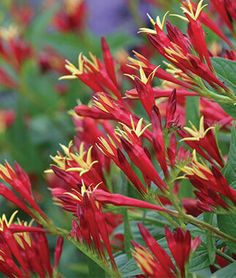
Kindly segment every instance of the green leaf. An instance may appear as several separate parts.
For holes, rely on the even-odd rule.
[[[211,272],[209,267],[202,269],[198,271],[194,271],[193,273],[189,273],[188,278],[207,278],[211,277],[212,272]]]
[[[209,256],[207,248],[203,246],[200,246],[193,254],[190,260],[189,269],[189,271],[194,272],[205,268],[209,266],[210,262],[209,260]]]
[[[228,159],[226,164],[223,170],[223,173],[227,180],[230,185],[234,184],[234,188],[236,188],[235,186],[236,176],[236,130],[235,126],[232,126],[231,131],[231,135],[230,146],[228,155]]]
[[[231,213],[232,214],[222,215],[217,215],[218,226],[221,231],[232,236],[232,237],[236,238],[236,215]],[[235,252],[236,248],[236,244],[235,242],[227,241],[227,244],[230,249]]]
[[[236,96],[236,74],[235,76],[236,68],[236,62],[226,59],[218,57],[215,57],[211,59],[211,60],[217,76],[221,81],[233,91]],[[235,118],[236,118],[236,107],[233,103],[231,104],[224,104],[220,103],[220,104],[225,111],[230,115]]]
[[[223,170],[223,174],[224,174],[228,182],[231,186],[235,188],[236,182],[235,184],[236,176],[236,128],[232,125],[231,134],[230,147],[228,155],[228,159],[226,164]],[[236,215],[234,214],[229,214],[225,215],[219,215],[217,216],[218,226],[220,230],[236,238]],[[236,243],[228,242],[229,247],[230,247],[232,251],[235,247],[236,250]]]
[[[233,104],[227,104],[219,103],[226,113],[228,114],[235,119],[236,119],[236,106]]]
[[[236,74],[235,76],[236,68],[236,62],[234,61],[218,57],[215,57],[211,59],[212,63],[213,66],[219,79],[223,82],[229,87],[236,93]]]
[[[138,266],[133,258],[129,260],[126,254],[119,254],[115,259],[117,265],[120,272],[122,276],[122,278],[134,277],[138,275],[142,274],[142,272]]]
[[[190,120],[194,125],[198,126],[199,122],[200,113],[199,110],[200,105],[199,104],[199,97],[187,97],[186,100],[186,108],[187,124]]]
[[[86,260],[88,265],[89,271],[89,276],[92,277],[101,278],[105,278],[106,276],[105,271],[94,262],[90,259],[87,256]]]
[[[216,255],[215,254],[215,240],[212,234],[212,232],[208,231],[206,231],[206,243],[210,264],[213,264],[215,260]],[[204,216],[204,221],[212,225],[213,223],[214,214],[210,213],[204,213],[203,218]]]
[[[129,258],[130,256],[131,258],[131,246],[132,234],[130,224],[128,217],[128,211],[127,209],[123,209],[124,223],[124,236],[125,234],[124,241],[124,245],[125,251]]]
[[[233,263],[225,267],[224,268],[217,271],[210,277],[215,278],[236,278],[236,263]]]

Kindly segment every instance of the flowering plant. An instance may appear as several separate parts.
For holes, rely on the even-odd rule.
[[[66,60],[65,71],[60,79],[66,82],[83,82],[91,92],[91,100],[87,105],[81,102],[70,112],[75,128],[75,137],[52,157],[52,165],[45,172],[53,202],[60,207],[65,218],[69,218],[69,225],[56,225],[53,218],[40,208],[32,191],[32,186],[28,175],[17,163],[13,166],[6,162],[0,166],[0,194],[34,220],[35,225],[20,220],[14,221],[15,212],[8,221],[4,214],[0,222],[0,271],[9,277],[30,277],[34,274],[44,277],[60,277],[60,259],[64,241],[68,241],[98,266],[96,277],[211,277],[234,277],[236,270],[236,191],[235,183],[236,135],[235,123],[236,81],[234,74],[236,67],[235,37],[236,1],[209,0],[209,8],[202,0],[196,3],[188,0],[180,4],[181,14],[165,14],[162,19],[158,16],[155,20],[149,15],[151,28],[143,27],[138,30],[147,40],[130,57],[123,53],[113,56],[105,38],[101,39],[102,60],[90,53],[88,57],[81,53],[78,57],[78,66]],[[64,11],[63,16],[57,15],[55,26],[65,31],[74,22],[64,18]],[[47,234],[58,237],[55,247],[53,265],[51,262]],[[172,23],[174,19],[184,24],[182,29]],[[159,58],[164,59],[163,65],[156,62]],[[80,24],[74,27],[76,32],[81,28]],[[222,28],[218,27],[217,21],[222,21]]]

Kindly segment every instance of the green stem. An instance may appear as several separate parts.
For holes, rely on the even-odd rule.
[[[213,264],[214,267],[218,270],[222,269],[221,268],[218,264]]]
[[[216,250],[216,254],[217,254],[225,259],[230,262],[235,263],[236,261],[236,260],[231,257],[228,255],[219,250]]]
[[[171,217],[171,213],[159,212],[159,214],[163,216],[170,224],[177,228],[178,227],[178,223],[174,221],[175,220]],[[162,206],[161,202],[156,199],[158,198],[151,196],[144,196],[144,200],[150,202],[154,204],[156,204],[160,206]]]
[[[234,94],[230,91],[222,90],[219,94],[215,93],[207,88],[206,87],[201,78],[196,78],[195,76],[195,79],[197,83],[200,87],[195,87],[194,89],[199,95],[207,98],[212,99],[218,102],[232,104],[236,102],[236,98]]]
[[[66,239],[70,242],[85,255],[93,261],[105,271],[109,276],[110,277],[120,278],[121,276],[119,272],[114,270],[115,269],[111,269],[107,261],[103,260],[98,254],[94,249],[94,251],[88,248],[85,244],[81,243],[75,239],[70,235],[70,232],[64,229],[57,227],[50,219],[48,222],[44,221],[40,224],[43,224],[44,228],[46,228],[49,233],[56,236],[61,236]]]
[[[196,88],[195,91],[198,92],[199,95],[207,98],[212,100],[212,99],[218,102],[231,104],[233,103],[232,99],[227,96],[217,94],[211,91],[205,87],[204,88],[200,87],[202,88]]]
[[[203,230],[207,230],[211,232],[223,240],[228,240],[236,243],[236,238],[233,237],[221,231],[217,228],[207,223],[197,219],[190,215],[186,214],[182,212],[181,214],[177,211],[167,209],[165,213],[164,211],[163,214],[167,214],[176,218],[180,218],[181,217],[185,222],[190,223],[198,227]]]
[[[205,222],[199,220],[190,215],[184,214],[183,216],[184,218],[187,222],[192,224],[202,229],[205,229],[212,232],[212,233],[216,235],[220,238],[224,240],[228,240],[236,243],[236,238],[233,237],[221,231],[215,227]]]
[[[137,215],[129,215],[129,220],[139,220],[143,221],[150,222],[153,224],[155,224],[159,226],[163,226],[162,227],[166,225],[166,222],[161,221],[155,218],[150,217],[146,216],[145,217]]]

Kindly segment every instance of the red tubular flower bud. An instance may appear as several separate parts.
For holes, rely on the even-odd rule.
[[[105,38],[103,37],[102,36],[101,43],[103,55],[104,64],[107,72],[109,76],[113,82],[116,86],[117,88],[118,86],[118,84],[115,72],[115,64],[112,56],[108,45]]]
[[[191,41],[193,47],[198,54],[202,62],[204,62],[204,58],[205,59],[210,69],[212,69],[212,67],[210,59],[210,55],[209,55],[205,39],[204,34],[204,32],[201,26],[201,23],[197,20],[195,20],[190,17],[188,17],[189,22],[188,27],[188,34]]]
[[[144,108],[149,116],[150,118],[151,116],[151,114],[152,108],[155,102],[153,89],[149,83],[146,84],[141,81],[137,78],[135,78],[134,81],[139,98],[141,102],[142,103]]]
[[[141,224],[139,224],[138,227],[144,241],[148,249],[135,242],[131,242],[134,247],[134,250],[132,254],[138,265],[147,276],[152,278],[159,277],[173,278],[178,276],[179,272],[180,272],[182,278],[186,277],[185,276],[185,266],[189,259],[191,252],[194,252],[201,242],[199,237],[192,239],[189,231],[183,231],[180,227],[172,233],[167,227],[165,231],[168,246],[175,261],[176,265],[174,265],[170,256],[158,243],[153,237],[147,229]]]
[[[162,190],[166,188],[166,184],[164,182],[160,177],[147,155],[142,147],[137,145],[138,144],[133,145],[126,140],[122,138],[121,139],[122,145],[132,161],[140,170],[142,172],[143,176],[148,178],[152,181]]]
[[[163,207],[159,206],[140,200],[128,197],[118,194],[114,194],[98,189],[93,192],[93,194],[94,198],[99,202],[106,204],[111,204],[117,206],[124,206],[142,208],[149,209],[158,211],[162,211],[167,212],[167,210]]]
[[[64,238],[60,236],[59,236],[57,240],[57,241],[54,253],[54,268],[57,268],[61,257],[63,246]]]
[[[189,231],[184,231],[180,228],[177,228],[172,234],[171,231],[167,228],[166,227],[165,232],[168,245],[168,246],[175,261],[177,266],[179,269],[181,273],[181,277],[185,277],[185,265],[189,259],[190,253],[195,251],[198,246],[200,245],[201,241],[199,237],[194,238],[196,239],[191,239],[191,236]]]
[[[2,193],[10,201],[17,205],[31,216],[33,215],[37,220],[37,215],[33,214],[35,213],[31,211],[30,212],[28,207],[36,211],[39,215],[45,219],[47,219],[46,215],[44,213],[38,205],[35,200],[32,193],[31,184],[28,176],[20,166],[16,163],[15,164],[15,169],[13,169],[7,162],[3,165],[1,165],[0,170],[0,178],[7,183],[12,187],[12,191],[6,188],[4,190],[4,186],[2,183],[0,186]],[[13,192],[15,192],[19,195],[14,195],[16,194]]]
[[[154,87],[153,90],[155,99],[161,98],[164,97],[171,97],[169,96],[173,93],[173,89],[164,89],[156,87]],[[185,90],[186,89],[174,89],[176,90],[176,94],[177,98],[182,99],[187,96],[197,96],[197,93]],[[135,87],[134,89],[128,90],[127,89],[126,94],[127,98],[137,100],[135,99],[139,99],[138,93]]]
[[[152,122],[153,134],[152,132],[153,140],[153,144],[154,146],[157,159],[165,175],[168,176],[168,170],[166,161],[165,148],[163,135],[162,130],[161,122],[161,118],[159,110],[157,106],[154,106],[152,112]]]
[[[230,10],[233,6],[234,7],[233,11],[235,8],[235,4],[234,1],[220,0],[211,0],[211,3],[216,11],[217,11],[221,18],[227,26],[232,32],[234,31],[234,27],[232,22],[233,14],[234,13],[230,13]]]
[[[175,112],[176,114],[176,89],[174,89],[168,99],[168,102],[166,110],[166,121],[165,128],[169,128],[173,125],[176,125],[177,127],[178,121],[177,123]]]

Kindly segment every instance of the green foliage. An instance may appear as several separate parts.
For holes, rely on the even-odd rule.
[[[32,179],[35,194],[40,205],[54,223],[45,228],[49,232],[54,224],[64,229],[53,230],[52,234],[64,236],[70,243],[66,242],[58,271],[66,277],[110,277],[114,276],[108,266],[109,262],[108,256],[106,261],[96,250],[92,242],[90,248],[86,246],[85,241],[75,240],[71,232],[73,215],[60,209],[52,204],[51,193],[47,191],[47,186],[42,174],[44,170],[49,168],[50,160],[49,154],[55,154],[59,143],[67,144],[76,132],[67,111],[75,106],[78,99],[84,104],[88,103],[92,95],[91,90],[77,80],[65,81],[58,81],[58,77],[64,73],[51,70],[45,71],[40,67],[39,58],[41,51],[49,47],[70,61],[77,66],[77,57],[80,52],[87,55],[90,51],[98,57],[102,56],[100,40],[86,28],[80,33],[54,31],[52,24],[54,16],[60,7],[60,3],[56,3],[45,10],[38,10],[32,22],[22,33],[24,40],[31,44],[34,54],[33,58],[27,58],[19,67],[14,67],[14,63],[0,59],[1,66],[17,83],[16,88],[12,89],[1,86],[0,91],[0,109],[12,109],[16,114],[16,119],[12,126],[3,128],[3,133],[0,129],[1,160],[7,158],[11,162],[15,160],[26,170]],[[210,265],[218,267],[216,254],[223,246],[228,254],[235,253],[236,243],[232,241],[232,237],[236,238],[236,216],[234,211],[224,211],[224,214],[204,213],[197,217],[193,218],[186,214],[181,202],[184,197],[195,197],[193,193],[193,186],[189,179],[179,180],[183,166],[187,165],[189,161],[184,159],[177,162],[173,169],[168,165],[171,176],[165,176],[155,156],[152,141],[145,138],[143,146],[150,151],[150,159],[161,178],[171,188],[178,183],[178,196],[171,191],[165,196],[153,182],[149,182],[150,177],[143,175],[134,162],[130,164],[135,173],[142,183],[146,183],[148,190],[147,195],[141,194],[132,186],[117,165],[111,163],[101,175],[110,192],[146,201],[153,204],[164,205],[158,200],[163,196],[170,201],[165,207],[173,214],[159,213],[142,209],[132,209],[122,206],[104,205],[103,210],[123,215],[123,221],[120,225],[116,226],[110,237],[120,235],[124,237],[123,248],[114,255],[121,277],[128,278],[143,274],[140,268],[132,257],[132,239],[144,246],[145,244],[138,228],[138,223],[143,223],[153,237],[168,254],[173,259],[166,240],[164,227],[169,227],[172,231],[179,225],[183,230],[188,229],[192,237],[201,236],[202,244],[191,256],[186,268],[187,277],[202,278],[210,277],[215,278],[224,277],[228,278],[235,277],[236,264],[232,263],[211,275]],[[216,75],[230,90],[229,94],[236,95],[236,62],[223,58],[215,57],[211,59]],[[142,37],[132,36],[126,32],[107,35],[107,40],[113,54],[117,54],[121,50],[129,52],[130,48],[148,47]],[[222,172],[231,186],[236,189],[236,127],[232,125],[230,145],[227,162]],[[200,114],[200,97],[186,97],[185,107],[181,104],[185,109],[186,126],[190,120],[194,125],[198,126]],[[148,123],[150,120],[141,102],[137,103],[125,99],[136,115]],[[220,143],[224,149],[223,155],[227,155],[230,134],[227,126],[224,131],[218,131]],[[236,119],[236,103],[228,104],[220,103],[224,110]],[[9,14],[10,1],[4,1],[8,4],[0,3],[0,21]],[[133,1],[131,7],[133,15],[138,24],[143,21],[139,19],[138,6],[139,1]],[[175,10],[180,11],[179,2],[174,1],[161,1],[165,7],[171,7]],[[8,213],[12,212],[13,207],[8,206],[4,199],[0,198],[1,208]],[[168,130],[163,128],[166,149],[172,129]],[[183,32],[186,28],[186,22],[177,19],[176,24]],[[161,64],[163,57],[153,55],[152,64]],[[211,31],[206,39],[210,41],[220,41]],[[122,93],[131,86],[128,81],[120,86]],[[55,246],[55,237],[49,237],[49,246],[53,250]],[[221,94],[221,88],[212,88],[215,94]],[[163,111],[160,103],[163,99],[157,99],[156,103]],[[161,82],[155,79],[154,84],[160,86]],[[58,85],[64,86],[62,91],[58,90]],[[109,127],[103,129],[99,130],[105,133]],[[162,15],[163,11],[157,10],[158,14]],[[122,81],[122,73],[117,78]],[[126,159],[131,162],[126,152]],[[104,159],[102,167],[106,168],[105,164]],[[1,11],[6,9],[6,14]],[[118,247],[114,245],[114,251]],[[230,262],[235,261],[231,258]],[[9,17],[6,22],[10,21]]]
[[[232,126],[231,131],[231,136],[230,147],[228,155],[228,159],[226,164],[223,170],[223,172],[228,182],[235,188],[236,170],[236,131],[235,126]],[[223,215],[219,215],[217,216],[218,224],[220,230],[231,235],[235,237],[236,235],[236,215],[228,213],[229,214]],[[232,251],[236,249],[236,244],[231,242],[228,242],[229,246]]]
[[[198,126],[199,124],[199,114],[200,116],[199,107],[199,97],[187,97],[186,100],[186,115],[187,123],[189,126],[188,122],[191,121],[194,125]]]
[[[119,269],[120,272],[123,278],[124,277],[128,278],[130,277],[134,277],[137,275],[139,275],[143,273],[137,265],[133,258],[131,259],[128,258],[126,254],[120,254],[116,256],[115,260]]]
[[[226,59],[219,57],[215,57],[211,59],[212,63],[217,75],[223,83],[234,91],[235,95],[236,93],[236,77],[234,73],[235,73],[236,69],[236,62],[231,60]]]
[[[206,245],[208,253],[209,260],[210,264],[213,264],[215,260],[216,255],[215,252],[215,239],[211,232],[210,231],[206,231]],[[210,213],[204,213],[203,218],[204,216],[204,221],[212,225],[213,223],[214,215]]]
[[[200,247],[199,247],[193,255],[191,259],[191,261],[189,267],[189,271],[194,272],[199,271],[208,267],[210,263],[208,249],[206,247],[202,246]]]
[[[227,162],[223,170],[223,172],[228,182],[235,188],[236,172],[236,130],[235,126],[232,126],[231,131],[230,150],[229,148],[228,158]]]
[[[58,9],[59,7],[58,3],[54,3],[56,4],[51,5],[51,7],[44,11],[39,13],[38,14],[32,24],[31,24],[27,30],[26,37],[34,46],[35,48],[39,50],[43,45],[47,44],[46,38],[45,37],[48,27],[52,21],[53,17]]]
[[[217,271],[212,275],[212,278],[223,278],[221,277],[228,278],[235,278],[236,276],[236,263],[233,263],[225,267],[224,268]]]
[[[236,215],[232,213],[228,213],[225,215],[217,215],[218,226],[220,230],[234,237],[236,237]],[[236,249],[236,243],[232,242],[227,242],[228,247],[234,252]]]
[[[234,95],[236,95],[236,77],[234,73],[235,73],[236,69],[236,62],[226,59],[219,57],[215,57],[211,59],[212,61],[213,66],[218,77],[225,85],[231,89]],[[226,104],[220,103],[220,104],[225,111],[234,118],[236,118],[236,107],[234,103],[230,104]]]

